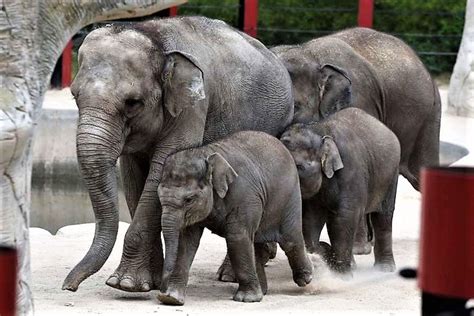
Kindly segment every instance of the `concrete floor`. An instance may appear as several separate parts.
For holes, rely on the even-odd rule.
[[[395,273],[379,273],[372,268],[373,255],[356,256],[358,267],[352,280],[344,281],[332,275],[316,257],[311,258],[315,264],[316,272],[312,283],[305,288],[298,288],[292,281],[291,272],[283,252],[279,251],[276,259],[271,262],[267,268],[269,291],[261,303],[248,304],[235,302],[231,300],[237,285],[215,281],[215,273],[226,251],[224,239],[205,232],[192,268],[186,302],[183,307],[172,307],[161,305],[156,298],[156,293],[137,294],[121,292],[106,286],[105,281],[118,265],[122,249],[123,236],[129,224],[121,223],[119,236],[112,254],[103,269],[82,283],[77,293],[61,291],[62,281],[70,270],[84,255],[93,237],[94,224],[86,224],[63,227],[55,236],[40,228],[31,228],[32,276],[36,315],[82,315],[86,314],[119,315],[175,314],[180,315],[256,313],[289,314],[338,314],[347,313],[365,315],[397,315],[420,314],[420,296],[415,282],[402,279]],[[407,181],[400,177],[394,222],[394,253],[398,268],[416,267],[418,258],[418,245],[420,210],[420,194],[411,188]],[[470,153],[455,164],[474,166],[474,119],[461,118],[444,113],[442,120],[441,140],[467,147]],[[446,98],[446,87],[440,87],[444,105]],[[44,102],[48,104],[48,93]]]

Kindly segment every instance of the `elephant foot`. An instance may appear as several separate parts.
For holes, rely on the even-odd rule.
[[[120,269],[116,269],[118,270],[110,276],[106,282],[107,285],[117,289],[129,292],[147,292],[151,290],[157,289],[159,283],[154,282],[150,272],[149,271],[145,272],[131,273],[130,271],[124,272],[120,272]]]
[[[353,254],[358,255],[367,255],[371,253],[372,249],[372,244],[369,242],[362,242],[358,243],[354,243],[352,250]]]
[[[391,262],[376,262],[374,265],[375,269],[382,272],[393,272],[396,270],[396,266],[394,262],[393,261]]]
[[[160,288],[161,282],[161,276],[162,272],[161,265],[150,264],[145,268],[143,261],[138,265],[131,265],[134,266],[139,266],[139,268],[129,268],[130,265],[125,266],[123,258],[122,262],[113,274],[108,279],[106,282],[107,285],[117,289],[129,292],[146,292]]]
[[[263,294],[259,286],[256,290],[241,290],[239,286],[239,290],[236,293],[233,298],[234,301],[243,302],[260,302],[263,298]]]
[[[231,282],[236,284],[237,280],[229,258],[227,254],[223,262],[219,268],[216,274],[218,280],[224,282]]]
[[[312,272],[304,271],[306,272],[296,274],[293,278],[295,283],[300,287],[303,287],[311,283],[312,279]]]
[[[313,266],[309,258],[306,261],[305,266],[304,268],[296,271],[293,275],[294,282],[300,287],[303,287],[310,283],[311,283],[312,279],[313,270]]]
[[[350,260],[338,260],[335,255],[333,251],[331,246],[325,242],[320,242],[320,246],[322,251],[322,255],[323,259],[326,263],[330,269],[343,279],[352,279],[352,272],[353,266],[355,269],[355,261],[353,255]]]
[[[120,265],[108,279],[105,284],[117,289],[129,292],[147,292],[151,290],[160,289],[163,263],[163,256],[161,246],[161,240],[156,240],[156,234],[142,231],[138,233],[131,231],[132,225],[131,225],[125,237],[124,244],[124,250]]]
[[[166,305],[184,305],[185,297],[185,292],[184,290],[172,289],[168,289],[165,293],[159,292],[157,297],[159,301]]]

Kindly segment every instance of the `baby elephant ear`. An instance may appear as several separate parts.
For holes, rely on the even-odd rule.
[[[324,136],[323,139],[322,151],[321,160],[321,164],[323,171],[327,178],[332,178],[335,171],[342,169],[344,166],[337,146],[332,137],[328,136]]]
[[[229,186],[235,179],[238,175],[232,167],[223,156],[218,153],[214,153],[207,157],[208,165],[211,168],[212,176],[211,178],[214,189],[220,198],[224,198],[226,195]]]

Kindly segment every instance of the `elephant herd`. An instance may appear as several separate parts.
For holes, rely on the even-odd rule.
[[[105,283],[123,291],[142,292],[159,289],[158,299],[166,304],[184,304],[189,271],[205,227],[225,238],[228,253],[218,273],[218,279],[240,283],[233,300],[248,302],[261,301],[267,289],[264,265],[273,256],[276,241],[288,258],[295,283],[302,287],[312,281],[313,266],[306,252],[319,253],[335,273],[348,274],[355,268],[353,254],[370,253],[374,244],[375,267],[383,271],[395,271],[392,247],[392,221],[399,172],[418,190],[420,167],[439,164],[439,137],[441,106],[437,87],[417,55],[402,41],[390,35],[364,28],[349,29],[299,45],[267,48],[260,42],[220,21],[201,17],[181,17],[153,20],[127,25],[111,25],[94,30],[85,39],[78,53],[79,69],[71,88],[79,110],[77,134],[77,155],[82,176],[88,189],[96,220],[95,236],[88,252],[64,280],[63,289],[76,291],[81,282],[99,270],[110,255],[117,236],[119,222],[116,171],[116,163],[120,158],[120,173],[132,221],[125,236],[122,258],[118,267]],[[331,245],[319,241],[321,230],[326,223]],[[164,259],[160,234],[164,236],[166,255]]]

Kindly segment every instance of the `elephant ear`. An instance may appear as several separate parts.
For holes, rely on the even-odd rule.
[[[335,171],[342,169],[344,166],[337,146],[332,137],[328,136],[324,136],[323,139],[321,159],[321,164],[323,171],[327,178],[332,178]]]
[[[235,180],[238,175],[236,172],[223,156],[218,153],[214,153],[207,157],[208,166],[210,169],[211,175],[211,179],[214,189],[220,198],[224,198],[228,190],[229,185]]]
[[[170,114],[174,117],[178,116],[181,112],[187,108],[196,106],[202,100],[206,97],[204,85],[203,73],[194,61],[192,57],[180,52],[172,52],[167,54],[162,73],[163,93],[164,106]]]
[[[319,68],[320,76],[318,76],[319,106],[319,113],[321,118],[325,118],[330,115],[342,109],[350,106],[352,102],[352,82],[347,72],[343,69],[332,64],[325,64]]]

